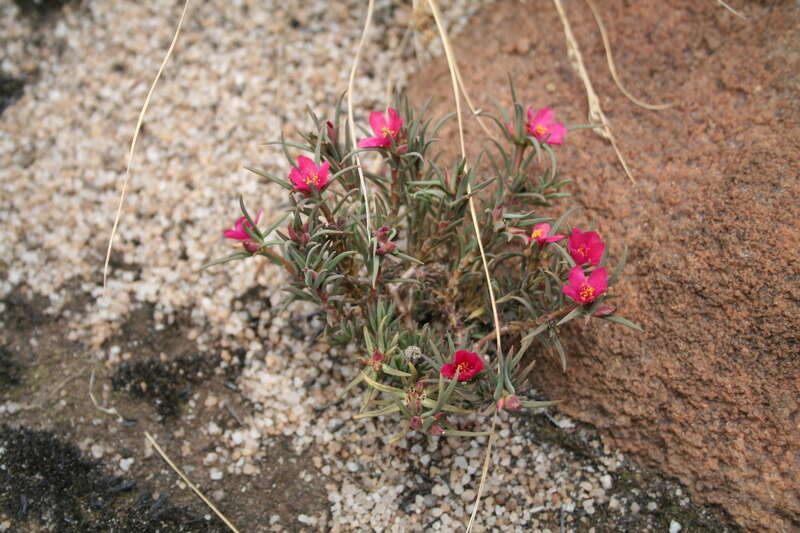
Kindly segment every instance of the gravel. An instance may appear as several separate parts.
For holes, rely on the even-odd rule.
[[[43,42],[32,46],[11,2],[0,7],[0,72],[28,81],[19,100],[5,110],[0,121],[0,223],[4,229],[0,249],[5,277],[0,283],[0,297],[22,283],[51,299],[50,313],[60,313],[68,297],[63,287],[71,281],[92,300],[82,313],[73,313],[71,338],[93,347],[95,358],[108,364],[119,359],[119,350],[101,348],[129,312],[151,302],[158,323],[169,324],[178,312],[190,312],[193,328],[189,335],[203,351],[217,350],[225,366],[236,349],[246,349],[245,367],[236,384],[253,406],[240,429],[224,431],[212,421],[205,430],[226,446],[206,455],[201,467],[210,480],[221,480],[227,472],[258,476],[268,443],[287,436],[298,452],[311,452],[313,467],[325,476],[330,512],[295,517],[313,529],[336,531],[461,531],[477,492],[487,441],[427,438],[412,433],[391,447],[384,442],[396,429],[386,420],[351,421],[360,399],[352,396],[336,407],[314,410],[333,401],[353,375],[354,367],[339,364],[353,354],[311,340],[310,307],[275,310],[285,280],[277,268],[249,261],[198,272],[198,266],[230,251],[220,234],[238,216],[237,197],[242,191],[249,205],[274,216],[287,201],[277,187],[259,185],[244,163],[284,174],[287,166],[279,150],[262,144],[309,125],[305,105],[326,113],[344,89],[363,14],[363,1],[266,3],[254,0],[212,0],[194,3],[175,52],[154,95],[139,143],[106,293],[102,288],[102,262],[119,195],[130,136],[146,92],[169,43],[181,9],[180,3],[109,0],[68,7],[51,23]],[[476,531],[543,531],[565,513],[568,526],[574,513],[593,514],[599,506],[621,513],[640,506],[607,498],[613,474],[624,458],[594,442],[597,460],[585,461],[555,444],[537,443],[522,417],[502,416]],[[384,104],[388,72],[402,82],[421,65],[414,54],[397,54],[410,14],[408,5],[393,8],[381,0],[355,89],[359,117]],[[454,31],[464,24],[481,0],[441,1]],[[429,29],[409,49],[438,54]],[[236,300],[254,287],[266,287],[266,297],[244,305]],[[486,419],[467,417],[459,421],[463,429],[485,428]],[[574,428],[574,422],[557,415],[552,420],[562,428]],[[284,531],[277,514],[264,527]],[[216,396],[202,399],[205,408],[219,408]],[[98,459],[107,452],[95,444],[90,453]],[[119,468],[127,472],[134,459],[124,459]]]

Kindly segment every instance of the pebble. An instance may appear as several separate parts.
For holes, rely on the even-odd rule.
[[[95,459],[99,459],[102,458],[105,452],[103,447],[99,444],[96,443],[91,446],[90,450],[92,455]]]
[[[132,458],[129,458],[121,459],[119,463],[120,469],[124,472],[128,472],[131,466],[134,462],[134,458],[130,457]]]
[[[669,529],[669,533],[676,533],[680,532],[682,528],[681,524],[675,521],[676,520],[671,520],[670,522]]]
[[[223,472],[220,470],[215,468],[211,468],[209,472],[209,476],[211,480],[221,480],[223,477]]]

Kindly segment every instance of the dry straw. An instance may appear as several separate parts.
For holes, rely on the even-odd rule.
[[[442,41],[452,81],[458,124],[460,145],[462,158],[466,159],[466,151],[459,94],[460,77],[458,73],[456,61],[435,0],[428,0]],[[469,207],[477,242],[483,265],[491,304],[496,335],[498,374],[502,372],[502,354],[500,324],[491,278],[482,242],[471,188],[468,181],[467,192],[469,196]],[[472,512],[466,529],[467,533],[471,531],[478,511],[483,489],[487,478],[493,444],[496,437],[495,429],[497,418],[497,413],[495,409],[481,477]]]
[[[589,120],[593,123],[602,123],[603,129],[594,129],[596,133],[609,140],[630,181],[635,181],[629,168],[617,145],[615,138],[611,130],[610,123],[601,108],[598,97],[593,87],[583,62],[582,56],[562,4],[561,0],[552,0],[555,6],[563,26],[567,46],[568,56],[574,68],[583,82],[589,108]]]
[[[174,463],[166,454],[151,435],[147,432],[144,432],[145,436],[150,443],[164,460],[201,499],[225,524],[229,529],[235,533],[240,533],[238,529],[220,512],[217,508],[188,478]]]
[[[119,224],[132,166],[133,157],[136,144],[143,120],[156,85],[172,53],[177,41],[184,19],[189,7],[189,0],[186,0],[179,20],[171,43],[146,96],[145,101],[140,111],[132,139],[128,156],[122,190],[120,196],[119,202],[108,245],[103,271],[103,288],[106,288],[108,269],[114,238]]]

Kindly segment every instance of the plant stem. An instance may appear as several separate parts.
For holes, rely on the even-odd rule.
[[[325,202],[321,201],[319,205],[321,210],[329,224],[334,225],[335,225],[335,220],[332,213]]]
[[[500,329],[501,336],[538,326],[544,323],[549,322],[562,317],[566,315],[577,307],[577,304],[569,304],[567,306],[531,321],[520,323],[514,323],[506,325]],[[492,331],[479,340],[475,344],[475,348],[479,349],[487,343],[496,338],[496,331]]]
[[[295,270],[291,264],[283,257],[271,251],[265,249],[261,249],[259,253],[281,264],[290,276],[294,276],[296,274]]]

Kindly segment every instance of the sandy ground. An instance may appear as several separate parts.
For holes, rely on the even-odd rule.
[[[313,339],[319,322],[312,308],[280,309],[282,277],[274,267],[247,261],[198,273],[198,266],[230,251],[220,234],[237,216],[238,193],[274,218],[286,200],[277,188],[261,185],[242,165],[249,164],[285,174],[283,155],[262,143],[308,126],[305,105],[327,114],[343,90],[363,15],[362,2],[267,2],[218,0],[194,3],[174,55],[154,95],[140,139],[106,293],[102,288],[102,262],[124,171],[125,155],[140,106],[171,38],[181,7],[176,2],[86,1],[45,17],[23,17],[12,3],[0,7],[2,74],[25,82],[24,91],[0,116],[0,225],[0,310],[3,374],[0,413],[5,423],[0,440],[0,531],[56,531],[111,530],[146,503],[153,522],[125,526],[130,531],[155,531],[160,519],[175,531],[224,531],[222,527],[153,452],[142,435],[149,430],[242,531],[461,531],[475,498],[486,442],[410,436],[391,448],[383,443],[393,428],[383,421],[360,423],[349,419],[359,403],[355,398],[325,409],[355,372],[347,354]],[[720,516],[691,506],[680,486],[648,474],[602,444],[592,430],[555,413],[503,417],[476,531],[632,531],[723,530]],[[380,1],[355,90],[359,116],[384,104],[389,73],[400,83],[424,66],[411,41],[406,52],[398,52],[410,15],[409,6]],[[108,506],[98,511],[75,483],[84,477],[67,473],[60,493],[36,483],[67,463],[91,473]],[[442,2],[453,30],[458,31],[481,1]],[[186,514],[152,512],[167,495]],[[33,458],[37,445],[61,453]],[[438,53],[422,38],[417,49]],[[91,375],[98,406],[88,396]],[[70,505],[59,503],[66,493],[75,497]],[[47,433],[19,433],[24,426]]]

